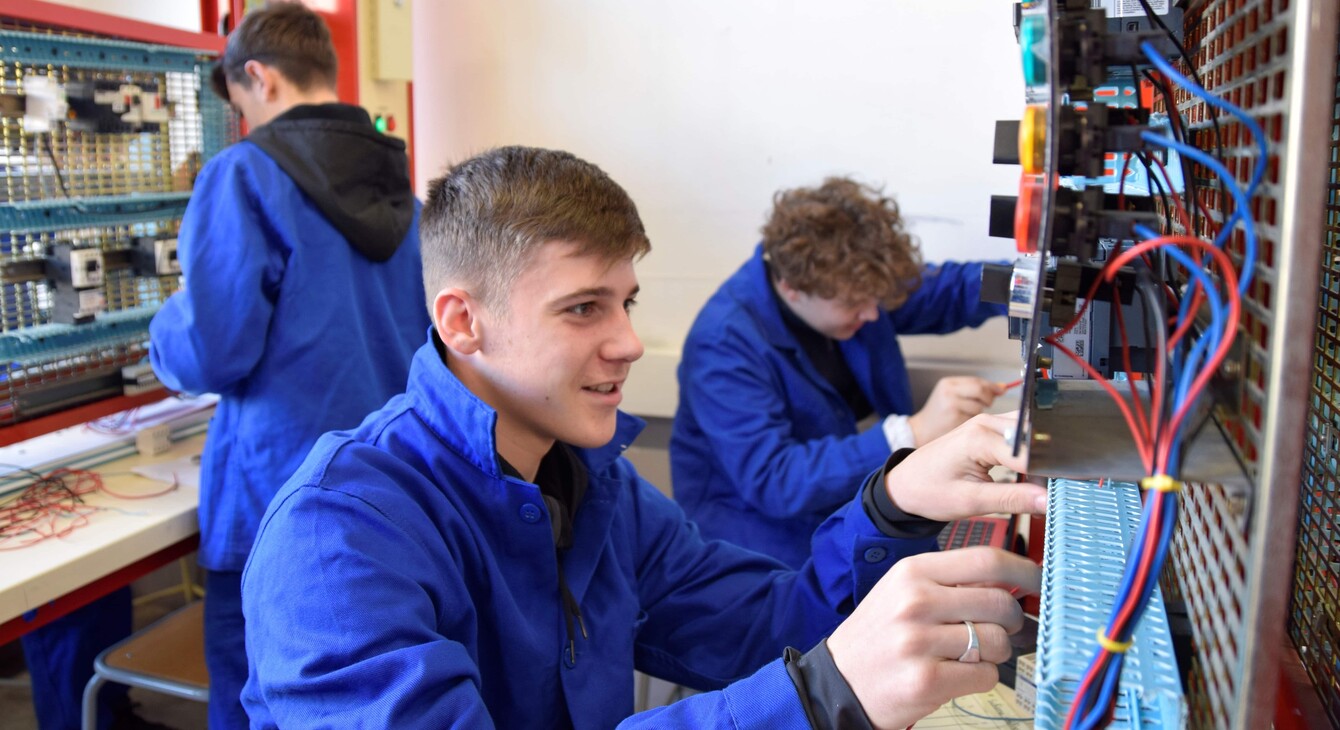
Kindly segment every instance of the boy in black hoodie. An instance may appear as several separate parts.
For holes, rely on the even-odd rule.
[[[336,59],[329,32],[321,18],[300,4],[284,2],[249,13],[231,37],[214,75],[214,86],[244,117],[252,131],[244,141],[223,151],[202,169],[178,239],[185,287],[167,301],[150,326],[152,363],[162,382],[175,390],[221,394],[202,458],[199,564],[206,569],[206,655],[211,677],[210,726],[245,727],[239,696],[247,675],[239,578],[266,505],[324,431],[356,427],[364,416],[404,389],[409,364],[427,329],[417,228],[417,204],[411,192],[404,143],[378,133],[365,110],[339,102],[335,93]]]
[[[163,383],[176,391],[218,393],[221,397],[202,455],[199,564],[206,570],[206,657],[210,673],[210,727],[243,729],[248,723],[238,698],[247,673],[240,591],[241,572],[266,505],[323,432],[357,426],[364,416],[404,389],[411,358],[429,327],[422,284],[417,223],[419,207],[412,194],[404,143],[376,132],[366,110],[339,102],[335,90],[337,60],[328,29],[319,16],[298,3],[280,3],[250,12],[231,36],[215,71],[213,88],[244,116],[251,135],[210,159],[200,172],[178,236],[184,288],[167,301],[150,325],[152,365]],[[34,691],[43,729],[78,727],[78,696],[98,650],[129,632],[129,596],[124,591],[66,620],[58,631],[32,639],[51,692]]]

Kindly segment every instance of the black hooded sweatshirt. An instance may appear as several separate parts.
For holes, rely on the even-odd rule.
[[[356,250],[375,263],[390,260],[412,225],[415,208],[404,141],[377,132],[367,112],[360,107],[339,103],[295,106],[255,129],[245,138],[269,155]]]

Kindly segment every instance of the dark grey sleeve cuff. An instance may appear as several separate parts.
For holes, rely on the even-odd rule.
[[[872,474],[867,481],[862,494],[862,505],[867,515],[878,529],[886,536],[907,539],[918,539],[936,536],[949,523],[932,520],[907,513],[895,505],[885,486],[887,474],[915,450],[911,448],[904,448],[896,451],[889,457],[882,469]]]
[[[872,726],[864,710],[845,679],[834,663],[827,647],[825,639],[804,655],[790,646],[785,649],[783,658],[786,669],[796,688],[810,726],[816,730],[872,730]]]

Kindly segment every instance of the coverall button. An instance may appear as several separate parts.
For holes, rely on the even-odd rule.
[[[525,522],[532,523],[538,522],[542,516],[541,511],[537,505],[528,502],[523,504],[519,509],[520,516]]]
[[[864,553],[864,558],[867,563],[877,563],[883,561],[887,556],[887,550],[882,547],[870,547]]]

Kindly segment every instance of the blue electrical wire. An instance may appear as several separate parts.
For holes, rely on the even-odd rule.
[[[1138,536],[1132,551],[1127,560],[1127,568],[1123,573],[1122,581],[1116,592],[1116,597],[1105,625],[1109,627],[1115,622],[1125,602],[1121,597],[1127,595],[1133,587],[1135,573],[1134,566],[1138,566],[1142,560],[1145,550],[1146,541]],[[1142,525],[1149,523],[1150,514],[1154,505],[1154,500],[1148,500],[1142,507]],[[1087,676],[1099,662],[1102,657],[1102,651],[1094,655],[1082,676]],[[1121,655],[1111,655],[1107,661],[1119,663],[1121,659]],[[1086,728],[1089,716],[1083,716],[1080,720],[1080,728]],[[1118,637],[1109,635],[1112,640],[1117,641]],[[1076,702],[1083,699],[1076,697]],[[1110,667],[1104,671],[1109,671]]]
[[[1256,256],[1255,222],[1250,214],[1248,202],[1264,177],[1269,151],[1264,132],[1256,121],[1238,107],[1209,93],[1180,74],[1143,43],[1142,48],[1160,70],[1189,91],[1212,106],[1225,110],[1242,121],[1252,134],[1259,148],[1259,153],[1253,176],[1245,193],[1220,162],[1200,151],[1172,141],[1147,140],[1175,150],[1190,157],[1212,169],[1226,184],[1235,201],[1234,213],[1225,222],[1214,242],[1218,248],[1240,220],[1243,224],[1245,244],[1244,248],[1243,275],[1239,282],[1239,293],[1245,295],[1254,275]],[[1184,373],[1174,390],[1174,412],[1183,406],[1199,359],[1208,348],[1202,339],[1196,343],[1183,367]],[[1168,470],[1174,474],[1180,466],[1182,440],[1178,437],[1186,425],[1184,420],[1176,434],[1172,434]],[[1179,314],[1183,320],[1188,315],[1189,296],[1183,299]]]
[[[1173,247],[1168,247],[1165,252],[1185,267],[1195,279],[1195,285],[1203,288],[1212,310],[1211,325],[1205,334],[1197,338],[1183,362],[1180,352],[1174,354],[1173,370],[1181,375],[1174,378],[1172,412],[1179,412],[1185,405],[1197,371],[1209,353],[1218,349],[1221,333],[1231,337],[1233,333],[1223,333],[1225,318],[1223,306],[1206,272],[1195,264],[1185,253]],[[1249,273],[1255,269],[1256,241],[1254,222],[1250,215],[1244,213],[1242,217],[1246,231],[1243,270]],[[1182,442],[1180,436],[1188,425],[1184,419],[1176,432],[1168,435],[1172,439],[1167,467],[1168,473],[1177,473],[1180,463]],[[1226,181],[1230,190],[1238,201],[1238,207],[1230,221],[1238,218],[1239,212],[1247,210],[1241,189],[1233,181]],[[1194,287],[1182,300],[1178,316],[1183,321],[1190,315],[1189,304],[1195,291]],[[1245,294],[1251,278],[1247,275],[1239,283],[1239,295]],[[1144,226],[1136,226],[1138,235],[1148,238],[1155,233]],[[1231,229],[1225,225],[1220,234]]]
[[[1176,70],[1148,41],[1143,41],[1140,46],[1147,59],[1162,73],[1183,88],[1209,105],[1228,112],[1242,122],[1249,130],[1258,144],[1260,153],[1254,173],[1248,187],[1247,197],[1252,197],[1264,176],[1269,152],[1265,133],[1257,122],[1243,110],[1224,99],[1209,92]],[[1229,176],[1224,176],[1226,180],[1233,179]]]
[[[1123,573],[1123,579],[1116,592],[1117,597],[1127,595],[1133,587],[1135,571],[1132,566],[1138,566],[1144,554],[1146,542],[1138,535],[1133,550],[1127,559],[1127,568]],[[1116,600],[1112,607],[1107,622],[1109,626],[1115,621],[1121,610],[1124,601]],[[1142,509],[1142,525],[1147,524],[1153,509],[1154,500],[1147,500]],[[1115,641],[1120,640],[1115,636],[1108,637]]]
[[[1170,548],[1172,536],[1175,532],[1178,502],[1175,494],[1159,492],[1146,502],[1146,510],[1152,510],[1152,504],[1157,500],[1164,500],[1159,536],[1149,571],[1128,621],[1124,635],[1131,635],[1142,617],[1151,597]],[[1101,689],[1089,714],[1084,716],[1079,726],[1083,730],[1096,726],[1106,714],[1106,709],[1112,704],[1116,681],[1116,677],[1120,675],[1124,654],[1113,654],[1110,659]],[[1144,542],[1141,535],[1136,551],[1127,561],[1128,568],[1108,622],[1109,630],[1121,609],[1128,602],[1122,598],[1128,594],[1136,571],[1129,566],[1139,566],[1143,552]],[[1113,641],[1122,641],[1121,636],[1108,634]],[[1141,524],[1147,527],[1149,514]]]
[[[1081,677],[1087,676],[1099,662],[1102,657],[1102,653],[1097,651],[1092,658]],[[1072,723],[1071,727],[1075,727],[1081,730],[1090,715],[1076,715],[1075,718],[1078,722],[1078,726]],[[1085,697],[1076,696],[1073,701],[1075,703],[1082,703]],[[1079,709],[1082,711],[1085,705],[1081,704]],[[1106,667],[1104,673],[1099,675],[1099,677],[1105,676]],[[1113,661],[1120,657],[1114,657]]]
[[[1097,727],[1107,715],[1107,709],[1111,703],[1111,698],[1121,673],[1124,662],[1124,655],[1115,655],[1105,671],[1099,695],[1092,710],[1081,721],[1080,730],[1090,730]],[[1106,697],[1107,701],[1102,700]]]
[[[1133,585],[1138,566],[1143,560],[1146,542],[1141,533],[1137,538],[1136,548],[1126,562],[1128,567],[1123,576],[1123,581],[1116,594],[1118,598],[1129,595],[1137,586]],[[1155,552],[1151,567],[1150,575],[1146,577],[1147,582],[1145,586],[1139,586],[1142,596],[1152,591],[1152,585],[1157,581],[1157,572],[1154,566],[1161,563],[1166,554],[1167,545],[1162,543],[1163,535],[1155,546]],[[1109,628],[1115,623],[1125,603],[1123,600],[1115,600],[1108,621]],[[1148,525],[1156,499],[1152,498],[1145,503],[1142,525]],[[1137,608],[1130,616],[1128,629],[1136,624],[1143,608]],[[1122,641],[1121,636],[1108,634],[1113,641]],[[1165,508],[1164,522],[1167,523]],[[1163,497],[1160,493],[1154,497]]]
[[[1228,190],[1235,200],[1235,211],[1225,223],[1212,245],[1222,248],[1223,242],[1239,221],[1244,223],[1244,253],[1242,269],[1244,273],[1239,282],[1239,295],[1245,294],[1253,277],[1257,252],[1257,240],[1254,221],[1250,215],[1247,197],[1223,165],[1213,158],[1196,149],[1161,136],[1145,132],[1141,137],[1152,143],[1167,147],[1198,161],[1215,171],[1225,183]],[[1184,403],[1186,390],[1194,377],[1194,370],[1206,349],[1203,343],[1197,342],[1187,362],[1179,363],[1181,357],[1180,352],[1173,355],[1173,370],[1184,370],[1188,375],[1177,379],[1179,386],[1174,388],[1174,411]],[[1189,316],[1189,305],[1201,283],[1199,277],[1180,304],[1178,318],[1183,321]],[[1180,457],[1180,450],[1175,439],[1174,446]],[[1211,291],[1212,287],[1205,285],[1205,292]]]
[[[1209,92],[1180,73],[1154,50],[1152,45],[1147,42],[1141,44],[1142,50],[1151,63],[1162,73],[1210,106],[1226,111],[1244,124],[1252,135],[1259,151],[1253,174],[1245,193],[1236,180],[1219,161],[1197,149],[1166,139],[1154,139],[1141,135],[1148,141],[1177,151],[1209,167],[1222,179],[1235,200],[1234,212],[1224,223],[1213,244],[1220,248],[1239,220],[1244,224],[1245,236],[1243,275],[1239,283],[1239,292],[1245,295],[1255,274],[1256,246],[1255,223],[1250,214],[1248,202],[1262,182],[1268,162],[1269,148],[1264,131],[1254,119],[1239,107]],[[1188,376],[1179,379],[1179,388],[1175,388],[1175,408],[1182,406],[1198,359],[1197,352],[1194,348],[1184,368]],[[1173,433],[1174,440],[1170,452],[1170,472],[1172,463],[1180,464],[1180,439]],[[1191,296],[1184,298],[1179,313],[1181,320],[1190,315],[1187,310]],[[1198,343],[1202,355],[1206,348]],[[1174,354],[1174,369],[1179,356]],[[1195,288],[1189,293],[1194,296]]]
[[[1186,253],[1175,247],[1170,246],[1163,249],[1167,254],[1183,266],[1191,276],[1197,279],[1206,289],[1206,296],[1211,308],[1213,322],[1218,322],[1221,326],[1227,317],[1223,301],[1215,290],[1214,281],[1206,271],[1193,260]],[[1162,236],[1142,224],[1136,224],[1133,228],[1134,232],[1147,240],[1151,240]],[[1184,302],[1190,297],[1183,297]],[[1184,316],[1179,311],[1179,317]]]
[[[1208,273],[1198,266],[1186,253],[1175,247],[1166,247],[1165,252],[1188,271],[1204,289],[1211,311],[1211,323],[1205,334],[1197,339],[1184,364],[1180,366],[1175,360],[1173,370],[1181,372],[1181,377],[1175,378],[1173,412],[1185,402],[1190,385],[1194,381],[1195,371],[1208,351],[1217,349],[1227,316],[1223,302],[1218,294]],[[1158,238],[1158,234],[1143,225],[1135,225],[1135,233],[1146,239]],[[1185,308],[1190,296],[1183,298],[1183,311],[1179,313],[1179,318],[1186,318]]]
[[[1221,229],[1220,234],[1215,240],[1216,247],[1221,247],[1224,239],[1238,221],[1244,222],[1244,236],[1245,240],[1244,253],[1243,274],[1239,282],[1239,291],[1245,294],[1253,276],[1257,245],[1255,229],[1249,212],[1247,196],[1222,163],[1196,148],[1154,133],[1147,131],[1141,133],[1141,138],[1147,142],[1173,150],[1208,167],[1227,183],[1227,187],[1235,202],[1235,212]]]
[[[1166,467],[1166,471],[1171,474],[1178,473],[1180,469],[1181,450],[1183,445],[1182,435],[1188,426],[1189,419],[1184,418],[1179,424],[1176,432],[1169,435],[1173,439],[1170,443],[1169,452]],[[1185,374],[1182,380],[1178,384],[1179,393],[1175,393],[1173,414],[1179,411],[1186,398],[1186,391],[1190,388],[1188,381],[1194,378],[1194,371],[1195,365],[1193,360],[1187,364],[1186,370],[1191,372]],[[1193,351],[1193,355],[1199,354]],[[1202,343],[1198,341],[1197,346]]]
[[[1248,201],[1243,191],[1220,162],[1197,149],[1146,131],[1140,136],[1148,142],[1172,149],[1207,166],[1224,180],[1227,188],[1235,200],[1235,211],[1223,227],[1215,241],[1215,246],[1221,246],[1224,239],[1239,220],[1244,224],[1244,253],[1242,266],[1243,274],[1239,281],[1239,295],[1245,295],[1253,277],[1257,252],[1257,240],[1254,221],[1249,212]],[[1174,388],[1173,412],[1180,410],[1185,404],[1186,398],[1200,360],[1209,348],[1209,342],[1202,337],[1194,345],[1186,361],[1181,366],[1182,374]],[[1178,437],[1186,425],[1183,421],[1177,433],[1169,435],[1173,439],[1170,454],[1169,473],[1177,473],[1172,467],[1173,456],[1180,464],[1181,441]],[[1183,299],[1178,318],[1183,319],[1189,315],[1188,304],[1194,294],[1195,288]],[[1217,348],[1218,335],[1216,331],[1214,341]],[[1213,287],[1205,286],[1207,295]],[[1173,368],[1177,369],[1176,355]],[[1196,286],[1202,285],[1198,277]],[[1222,329],[1222,325],[1210,329]],[[1168,248],[1170,254],[1176,249]]]
[[[1156,546],[1154,559],[1150,566],[1150,571],[1147,584],[1139,597],[1139,605],[1130,617],[1127,633],[1133,633],[1133,628],[1137,624],[1151,597],[1171,545],[1171,539],[1175,531],[1178,506],[1178,497],[1173,493],[1158,492],[1154,497],[1164,501],[1162,519],[1162,524],[1159,528],[1161,532]]]

